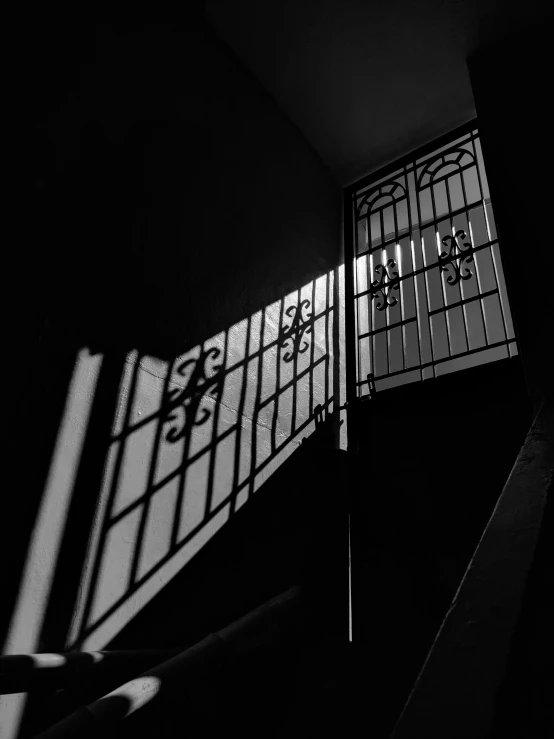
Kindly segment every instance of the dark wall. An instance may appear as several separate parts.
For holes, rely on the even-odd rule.
[[[367,707],[369,699],[377,735],[388,736],[408,697],[511,470],[531,422],[531,409],[526,393],[519,356],[381,392],[360,407],[360,449],[353,468],[352,543],[353,641],[360,671],[370,661],[373,667],[359,696],[360,706]]]
[[[41,174],[47,230],[55,233],[56,246],[43,260],[49,284],[45,290],[58,318],[67,324],[69,309],[78,314],[70,321],[81,336],[84,324],[101,346],[109,337],[120,343],[123,335],[150,341],[159,352],[176,342],[180,352],[184,343],[202,340],[335,265],[338,254],[339,190],[326,168],[265,91],[202,22],[185,27],[159,25],[128,30],[109,26],[81,31],[84,61],[74,79],[68,79],[66,96],[42,115],[40,145],[46,171]],[[68,45],[65,35],[52,41]],[[77,64],[70,52],[68,66]]]
[[[551,283],[554,266],[550,221],[554,194],[552,182],[552,123],[547,112],[549,90],[552,85],[552,61],[551,54],[553,19],[552,15],[540,25],[514,34],[502,42],[489,47],[468,61],[474,93],[485,160],[488,164],[489,182],[502,244],[506,278],[528,385],[536,407],[545,396],[552,402],[553,383],[552,378],[553,294]],[[521,614],[511,640],[505,677],[496,700],[496,724],[491,736],[520,736],[549,734],[551,715],[548,698],[550,687],[547,664],[551,657],[550,637],[552,576],[551,572],[552,504],[552,499],[547,504],[521,607]],[[523,501],[520,506],[523,511],[528,502]]]
[[[550,53],[552,22],[551,20],[512,35],[476,55],[468,61],[473,86],[483,150],[498,226],[509,294],[524,362],[528,384],[536,403],[552,386],[551,346],[552,342],[552,293],[550,282],[554,266],[549,229],[549,217],[554,199],[552,180],[552,127],[546,109],[552,74]]]
[[[69,510],[74,519],[72,532],[65,531],[59,561],[74,559],[75,573],[80,569],[94,512],[126,354],[131,349],[166,359],[173,358],[339,264],[340,190],[323,163],[266,92],[205,24],[202,13],[191,12],[187,24],[139,26],[46,24],[27,27],[21,32],[19,64],[27,83],[22,93],[33,129],[20,156],[35,192],[24,195],[23,248],[9,250],[6,273],[19,276],[24,287],[11,307],[11,318],[5,341],[15,370],[9,392],[7,434],[12,456],[10,490],[24,490],[24,495],[7,495],[6,519],[11,521],[11,536],[4,541],[11,564],[3,602],[13,604],[55,445],[77,349],[86,347],[105,356]],[[53,584],[70,595],[77,583]],[[8,606],[1,614],[7,626],[12,611]]]

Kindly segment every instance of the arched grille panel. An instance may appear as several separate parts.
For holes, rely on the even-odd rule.
[[[396,171],[366,179],[351,189],[354,227],[354,301],[356,336],[356,385],[358,397],[396,385],[428,378],[517,354],[515,336],[509,308],[497,234],[477,128],[473,126],[433,152],[403,160]]]

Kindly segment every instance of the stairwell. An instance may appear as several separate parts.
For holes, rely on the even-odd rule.
[[[364,402],[358,417],[360,444],[356,455],[334,451],[322,430],[299,449],[236,520],[195,561],[185,579],[171,584],[109,647],[104,667],[68,669],[48,687],[37,685],[31,695],[35,708],[22,736],[134,736],[215,736],[232,730],[247,736],[366,735],[369,724],[374,737],[390,736],[424,664],[443,621],[525,438],[531,411],[522,388],[520,363],[510,360],[378,395]],[[506,677],[497,700],[495,737],[502,734],[515,711],[520,727],[530,725],[525,711],[547,687],[547,661],[537,645],[537,632],[546,636],[547,540],[543,533],[527,589]],[[342,505],[350,488],[352,541],[353,641],[349,644],[347,626],[347,512]],[[405,717],[395,736],[421,736],[421,716]],[[522,665],[532,672],[532,685],[520,696]],[[20,679],[29,680],[32,672],[23,664]]]

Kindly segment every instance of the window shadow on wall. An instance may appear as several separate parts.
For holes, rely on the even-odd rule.
[[[170,362],[161,362],[132,352],[125,364],[113,433],[106,454],[106,468],[94,540],[82,590],[81,610],[72,626],[71,647],[95,643],[97,634],[115,632],[110,623],[132,597],[147,601],[160,585],[177,572],[248,499],[305,437],[336,408],[332,358],[333,307],[333,274],[324,276]]]
[[[325,166],[274,101],[200,17],[183,25],[91,26],[67,29],[54,23],[30,30],[24,44],[37,143],[30,155],[36,193],[24,205],[29,249],[12,251],[9,273],[26,275],[27,312],[14,317],[10,349],[19,362],[14,382],[22,403],[14,403],[15,424],[9,423],[11,474],[5,512],[10,528],[3,542],[9,567],[3,614],[9,652],[55,651],[108,642],[204,545],[332,410],[338,409],[338,281],[334,272],[340,262],[340,190]],[[34,339],[46,317],[42,344]]]
[[[60,523],[58,555],[52,561],[52,582],[37,633],[37,651],[79,649],[94,650],[118,643],[118,636],[179,574],[180,592],[171,587],[162,602],[184,618],[180,635],[186,645],[203,635],[207,613],[217,623],[226,613],[234,617],[285,587],[305,578],[305,561],[291,561],[309,542],[309,535],[299,550],[298,529],[322,513],[307,514],[306,506],[329,505],[320,470],[308,473],[309,458],[274,479],[271,507],[250,517],[246,530],[256,531],[260,541],[233,568],[244,568],[249,559],[269,562],[273,556],[273,570],[246,584],[235,574],[236,593],[230,580],[222,598],[210,595],[210,587],[221,588],[236,542],[238,528],[203,559],[196,556],[313,432],[326,449],[338,448],[340,391],[338,350],[340,342],[336,305],[341,269],[318,278],[174,359],[164,360],[136,351],[98,356],[80,353],[83,368],[74,372],[80,378],[92,376],[86,365],[102,363],[89,387],[93,398],[88,416],[68,400],[69,412],[82,415],[73,421],[85,427],[73,484],[68,487],[67,517]],[[122,638],[126,648],[133,639],[137,648],[164,641],[158,603]],[[273,543],[282,550],[277,557],[263,551],[264,530],[280,519]],[[194,557],[196,565],[190,593],[181,574]],[[74,381],[68,394],[87,394],[86,386]],[[174,627],[171,633],[171,646],[183,646]],[[27,711],[38,713],[38,704],[31,702]],[[191,605],[192,594],[205,603]]]

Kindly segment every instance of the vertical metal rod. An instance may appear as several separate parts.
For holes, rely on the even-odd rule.
[[[454,232],[451,202],[450,193],[450,187],[449,182],[451,178],[446,177],[445,181],[445,185],[446,189],[447,197],[448,210],[450,214],[450,235],[453,236]],[[465,311],[465,306],[461,306],[463,319],[464,328],[466,339],[466,351],[469,350],[469,335]],[[459,286],[460,299],[463,298],[461,282]],[[448,319],[447,324],[448,326]],[[448,311],[447,314],[448,317]]]
[[[470,233],[470,239],[472,246],[474,245],[473,232],[471,227],[470,210],[470,206],[467,202],[463,172],[461,176],[462,182],[462,186],[465,206],[467,210],[467,216],[468,226]],[[479,299],[478,302],[480,309],[483,325],[485,344],[488,345],[489,343],[487,335],[487,330],[482,299]],[[475,147],[473,141],[473,136],[471,140],[476,168],[478,176],[481,200],[483,202],[483,192],[482,192],[477,159]],[[475,255],[474,259],[476,279],[478,288],[478,294],[481,295],[483,291],[482,291],[477,262],[477,258]]]
[[[403,304],[402,299],[401,260],[401,253],[400,246],[398,242],[398,228],[397,205],[397,201],[393,201],[393,211],[395,234],[395,259],[399,259],[397,264],[399,279],[398,291],[399,295],[399,300],[400,320],[403,320],[403,313],[402,308]],[[404,343],[404,332],[402,326],[400,329],[402,348],[402,366],[404,371],[406,368],[406,359],[405,355],[406,353]]]
[[[354,211],[352,199],[352,190],[348,187],[344,192],[343,205],[344,250],[345,258],[345,339],[346,385],[347,403],[349,407],[347,428],[349,448],[355,448],[357,441],[357,431],[354,417],[357,393],[356,376],[356,341],[357,343],[354,304],[354,256],[353,252],[354,240],[353,225]]]
[[[372,332],[374,325],[373,310],[374,302],[371,293],[372,275],[371,271],[372,257],[371,225],[368,208],[366,221],[367,225],[368,243],[368,252],[366,258],[367,290],[367,303],[368,329],[370,333],[368,337],[368,350],[370,365],[370,372],[375,374],[375,358]],[[361,364],[358,377],[361,379]]]
[[[438,229],[439,225],[438,222],[434,225],[435,237],[435,247],[437,250],[437,267],[439,279],[441,286],[441,291],[443,298],[443,305],[445,309],[445,316],[444,314],[446,328],[449,356],[452,357],[452,349],[449,329],[446,312],[447,301],[446,300],[446,293],[443,276],[440,266],[438,263],[438,255],[439,251],[438,238],[439,233]],[[433,213],[433,220],[437,221],[438,217],[436,213],[436,207],[434,191],[433,177],[431,173],[430,180],[430,189]],[[442,159],[445,163],[445,158],[443,155]]]
[[[425,256],[422,219],[421,214],[421,208],[420,197],[424,187],[420,188],[418,185],[418,180],[417,163],[414,163],[414,176],[415,192],[419,229],[421,254],[423,266],[427,266]],[[429,315],[430,308],[429,293],[429,288],[427,279],[428,271],[424,271],[423,280],[425,291],[425,301],[427,309],[427,319],[429,326],[429,334],[431,345],[431,360],[433,361],[432,368],[433,377],[436,377],[434,358],[434,347],[433,342],[431,321]],[[417,311],[419,316],[419,303],[418,301]],[[423,316],[420,321],[424,321]]]
[[[474,154],[479,187],[484,217],[487,229],[487,233],[489,242],[492,240],[486,210],[485,198],[480,171],[480,163],[477,155],[477,151],[475,143],[475,136],[472,135],[470,140]],[[490,247],[491,255],[495,276],[495,280],[499,293],[499,297],[502,317],[506,341],[508,339],[508,330],[500,286],[496,261],[494,257],[494,252],[492,247]],[[510,355],[509,348],[508,346],[508,355]],[[485,327],[485,338],[486,336],[486,325]]]
[[[410,195],[408,173],[406,165],[404,168],[404,179],[406,188],[407,200],[408,221],[410,248],[410,257],[412,260],[412,270],[414,273],[416,269],[415,258],[415,253],[412,255],[411,246],[413,238],[413,228],[411,202]],[[423,372],[421,367],[422,363],[420,328],[417,323],[418,309],[418,297],[416,287],[416,276],[412,277],[416,317],[416,325],[418,325],[418,333],[417,337],[419,362],[420,366],[420,377],[423,381]],[[414,194],[417,202],[417,196],[415,172],[414,170]]]
[[[470,226],[469,209],[470,208],[467,199],[464,177],[464,172],[460,172],[462,187],[462,191],[466,215],[466,219],[468,224],[468,229],[470,233],[470,240],[472,245],[474,247],[472,230]],[[485,343],[487,343],[486,334],[486,328],[482,303],[481,299],[478,299],[478,304],[480,309],[481,317],[485,339]],[[475,270],[476,274],[476,279],[478,287],[478,295],[481,292],[477,275],[477,267],[476,258],[474,257]],[[482,191],[480,187],[480,195],[482,195]],[[477,161],[476,156],[474,161]],[[475,148],[474,150],[474,156],[475,154]]]
[[[357,339],[356,343],[357,353],[357,382],[362,378],[362,339],[358,338],[361,332],[360,325],[360,299],[356,297],[356,325]],[[359,287],[358,272],[359,258],[359,224],[364,221],[356,221],[355,240],[354,275],[356,295],[360,292]],[[369,262],[369,253],[365,256],[366,262],[366,271],[369,291],[371,281]],[[371,247],[369,218],[365,217],[365,225],[368,241],[368,248]],[[368,291],[366,298],[368,314],[368,327],[369,325],[369,314],[371,302],[371,295]],[[358,396],[361,395],[361,387],[358,390]],[[369,208],[367,212],[369,215]]]
[[[390,332],[388,329],[385,333],[386,340],[385,344],[386,348],[386,358],[387,374],[390,374]],[[379,212],[380,214],[381,240],[381,253],[383,253],[383,244],[385,240],[384,229],[384,210],[382,207]],[[389,319],[387,303],[385,299],[384,307],[385,326],[389,327]],[[386,274],[386,258],[383,268]],[[385,255],[386,257],[386,250]]]

